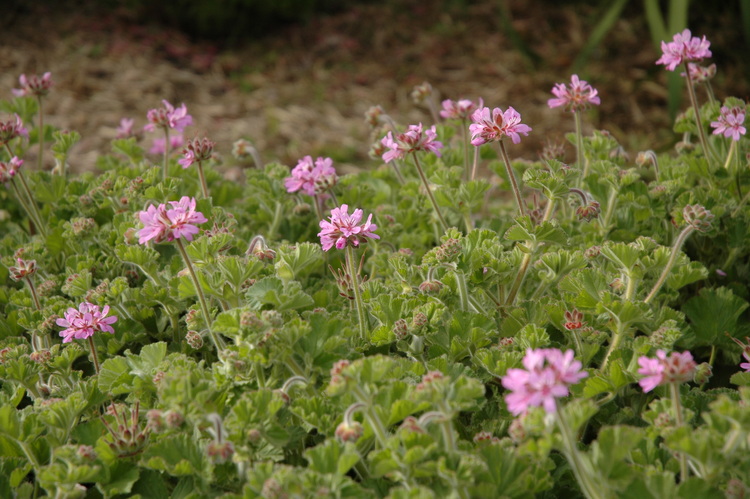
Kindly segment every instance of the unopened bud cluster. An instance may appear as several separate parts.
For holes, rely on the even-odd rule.
[[[699,231],[704,232],[708,231],[711,227],[711,223],[715,216],[701,205],[696,204],[694,205],[687,205],[683,210],[683,217],[686,223]]]
[[[37,270],[36,261],[34,260],[24,260],[20,258],[16,258],[16,265],[9,267],[10,278],[15,281],[19,281],[31,276],[35,274]]]

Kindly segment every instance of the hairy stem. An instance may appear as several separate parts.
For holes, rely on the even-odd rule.
[[[168,174],[168,160],[170,149],[170,139],[169,128],[165,125],[164,130],[165,140],[163,157],[162,172],[162,179],[166,181]]]
[[[352,281],[352,287],[354,292],[356,309],[358,317],[360,337],[363,340],[367,340],[368,328],[368,320],[361,294],[359,272],[354,260],[354,251],[352,246],[348,245],[346,247],[345,255],[348,271]]]
[[[670,387],[677,426],[680,427],[684,425],[684,420],[681,403],[678,383],[670,383]],[[688,477],[688,473],[687,458],[684,452],[679,452],[680,470],[680,483],[684,482]]]
[[[686,78],[690,100],[695,114],[696,125],[699,133],[699,138],[703,149],[704,155],[709,165],[709,171],[712,161],[712,155],[701,121],[700,110],[697,101],[697,99],[690,74],[688,63],[686,60],[684,63],[686,74]]]
[[[688,225],[678,236],[674,243],[670,257],[659,278],[650,292],[644,300],[645,303],[649,303],[661,288],[665,282],[678,256],[682,246],[687,238],[695,229],[692,225]]]
[[[416,168],[419,175],[426,190],[429,199],[440,222],[441,227],[444,233],[447,230],[448,226],[438,205],[435,199],[427,179],[419,161],[416,152],[414,152],[413,156]]]
[[[498,142],[501,153],[512,188],[520,215],[526,215],[523,201],[518,183],[510,162],[506,149],[502,140],[498,141]]]
[[[198,170],[201,186],[202,194],[204,198],[208,198],[209,194],[203,168],[202,161],[198,160]]]
[[[100,365],[99,363],[95,345],[94,344],[93,337],[89,335],[88,340],[91,352],[93,362],[97,375],[100,373]]]

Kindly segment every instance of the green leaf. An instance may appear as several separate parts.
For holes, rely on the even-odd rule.
[[[748,328],[747,324],[740,325],[738,322],[744,311],[750,306],[747,301],[737,296],[728,288],[723,287],[718,289],[702,288],[698,296],[693,297],[684,304],[682,309],[692,327],[692,334],[684,338],[685,347],[718,345],[729,346],[734,343],[725,336],[725,332],[736,338],[742,338]]]
[[[139,468],[125,461],[117,461],[109,470],[108,475],[110,479],[107,483],[97,482],[97,489],[106,497],[111,497],[120,494],[129,494],[133,486],[139,479]]]
[[[259,309],[266,305],[271,305],[273,309],[280,311],[300,309],[308,308],[314,306],[314,299],[303,291],[300,283],[296,281],[292,281],[285,284],[279,278],[273,277],[267,277],[258,281],[247,290],[246,297],[251,307],[255,309]]]
[[[133,376],[130,372],[129,366],[125,358],[121,357],[116,357],[105,360],[101,365],[98,379],[98,384],[99,388],[102,392],[109,393],[116,395],[129,392],[132,387]]]
[[[324,443],[313,448],[308,449],[304,453],[309,465],[309,468],[320,473],[330,474],[344,475],[361,459],[356,447],[353,443],[342,443],[335,439],[328,439]]]

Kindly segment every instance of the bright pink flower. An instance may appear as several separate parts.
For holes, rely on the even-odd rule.
[[[23,125],[21,118],[16,113],[14,118],[16,119],[4,122],[0,122],[0,145],[4,145],[6,144],[15,138],[20,137],[28,138],[28,131]]]
[[[200,230],[193,224],[200,224],[208,221],[201,212],[195,212],[196,200],[185,195],[178,201],[170,201],[171,209],[164,204],[157,206],[149,205],[146,211],[139,212],[139,217],[144,226],[139,232],[139,243],[144,244],[152,240],[158,244],[165,240],[170,241],[180,238],[192,241],[193,237]]]
[[[661,41],[661,47],[663,54],[656,62],[656,64],[664,64],[669,71],[673,71],[676,67],[684,62],[698,61],[707,57],[711,57],[712,53],[709,49],[710,43],[704,35],[702,39],[692,36],[689,28],[683,31],[673,36],[673,41],[668,43]]]
[[[720,115],[717,120],[711,123],[711,126],[715,128],[713,134],[718,135],[722,134],[726,137],[731,137],[735,141],[739,141],[741,135],[746,135],[746,128],[743,126],[745,118],[745,111],[739,107],[728,108],[725,106],[721,106]]]
[[[0,184],[4,184],[12,180],[24,162],[24,161],[15,156],[7,162],[0,162]]]
[[[337,182],[338,177],[331,158],[325,157],[319,157],[313,162],[312,157],[308,155],[302,158],[291,172],[291,176],[285,179],[285,187],[290,194],[301,190],[311,196],[322,193],[334,186]]]
[[[582,363],[574,359],[574,352],[570,349],[564,353],[557,349],[528,349],[523,360],[524,369],[509,369],[502,379],[502,386],[511,391],[505,398],[509,411],[515,415],[521,414],[527,411],[529,407],[543,407],[549,413],[556,412],[556,398],[564,397],[569,395],[569,386],[576,383],[588,375],[585,371],[581,371]]]
[[[86,339],[92,336],[96,332],[106,332],[114,335],[114,329],[110,326],[118,320],[117,316],[107,316],[110,307],[106,305],[100,311],[99,306],[86,302],[80,304],[78,309],[72,308],[68,308],[63,317],[56,320],[56,325],[66,328],[58,334],[63,338],[63,343],[71,342],[74,339]]]
[[[501,108],[494,108],[491,112],[488,106],[475,110],[471,118],[474,123],[469,126],[472,137],[472,145],[478,146],[489,142],[501,140],[503,136],[507,136],[511,138],[512,142],[516,144],[520,142],[520,138],[519,134],[527,135],[532,129],[527,125],[520,123],[521,116],[513,107],[509,107],[504,113]]]
[[[446,119],[456,119],[465,120],[469,119],[476,109],[483,107],[483,100],[480,98],[477,105],[472,100],[465,99],[454,101],[447,99],[442,102],[443,110],[440,111],[440,116]]]
[[[366,243],[368,238],[373,239],[380,239],[380,237],[373,232],[378,228],[375,224],[371,223],[372,218],[372,214],[369,215],[367,221],[362,224],[363,211],[360,209],[355,209],[351,215],[348,214],[348,205],[343,204],[339,207],[331,209],[330,221],[322,220],[319,225],[322,230],[317,234],[321,238],[322,250],[328,251],[334,246],[338,249],[343,249],[348,245],[357,247],[362,243]]]
[[[164,155],[165,146],[166,142],[165,137],[155,137],[152,142],[152,146],[149,150],[149,154],[159,155]],[[179,134],[170,135],[170,150],[174,150],[179,148],[183,146],[184,139],[182,134],[178,133]]]
[[[637,373],[646,376],[637,382],[645,392],[649,392],[658,386],[673,383],[682,383],[691,380],[697,366],[690,352],[686,351],[681,353],[673,352],[667,358],[665,350],[657,350],[657,358],[653,359],[642,355],[638,360],[640,367]]]
[[[746,350],[744,350],[742,354],[744,358],[749,362],[740,363],[740,368],[744,369],[746,372],[750,372],[750,351]]]
[[[163,129],[170,128],[182,132],[188,126],[192,124],[192,116],[187,113],[187,109],[184,103],[178,108],[175,109],[166,99],[162,101],[164,107],[152,109],[147,112],[147,118],[149,122],[143,129],[147,131],[154,131],[157,127]]]
[[[182,152],[184,157],[177,162],[185,169],[192,165],[194,163],[207,160],[211,158],[215,144],[215,143],[206,138],[200,139],[195,139],[189,140]]]
[[[596,105],[600,105],[600,99],[598,96],[598,91],[585,81],[579,79],[578,75],[573,74],[571,78],[571,83],[569,87],[562,83],[558,83],[553,87],[552,92],[556,97],[548,100],[548,107],[553,108],[563,106],[572,112],[584,109],[590,104]]]
[[[436,140],[437,136],[435,124],[428,129],[424,130],[421,123],[417,125],[409,125],[407,131],[398,135],[394,138],[391,131],[381,140],[381,144],[391,150],[384,152],[382,158],[387,164],[396,159],[402,159],[406,154],[418,151],[428,151],[440,156],[440,150],[444,146],[441,142]]]
[[[17,97],[30,96],[28,95],[39,96],[43,96],[47,94],[53,83],[51,79],[51,72],[47,72],[42,75],[41,79],[38,75],[32,75],[28,77],[24,74],[19,77],[20,89],[12,89],[12,93]]]
[[[134,119],[130,118],[122,118],[119,126],[117,129],[117,133],[116,138],[121,139],[130,137],[134,135],[134,131],[133,129],[134,123]]]

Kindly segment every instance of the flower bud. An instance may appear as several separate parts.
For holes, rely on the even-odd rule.
[[[404,339],[408,334],[408,327],[407,322],[403,319],[398,319],[394,324],[393,328],[393,332],[396,338],[400,340]]]
[[[182,425],[184,421],[184,417],[179,411],[173,410],[168,410],[164,415],[164,419],[167,425],[171,428],[178,428]]]
[[[586,322],[582,322],[583,314],[575,308],[571,311],[565,311],[564,316],[566,321],[563,327],[568,330],[576,330],[582,328]]]
[[[197,332],[193,330],[189,330],[186,335],[186,340],[189,346],[196,350],[202,348],[204,342],[202,336]]]
[[[710,211],[705,209],[702,205],[694,204],[696,205],[687,205],[683,210],[683,217],[688,225],[690,225],[700,232],[707,232],[711,227],[711,223],[715,216]]]
[[[341,422],[336,428],[335,433],[336,437],[343,442],[354,442],[358,440],[362,435],[364,430],[362,425],[357,422],[352,422],[350,425],[345,422]]]
[[[9,271],[11,279],[15,281],[19,281],[27,277],[29,277],[35,274],[37,270],[36,261],[34,260],[24,260],[18,257],[16,260],[17,265],[9,267]]]
[[[442,282],[435,280],[425,281],[419,286],[419,290],[423,293],[428,294],[435,294],[439,292],[443,288],[444,284]]]
[[[234,453],[234,446],[230,441],[218,442],[214,441],[209,443],[206,450],[207,454],[215,464],[223,464],[230,460]]]
[[[712,368],[709,363],[703,362],[705,363],[698,364],[693,374],[693,381],[697,384],[701,385],[708,382],[712,375]]]

